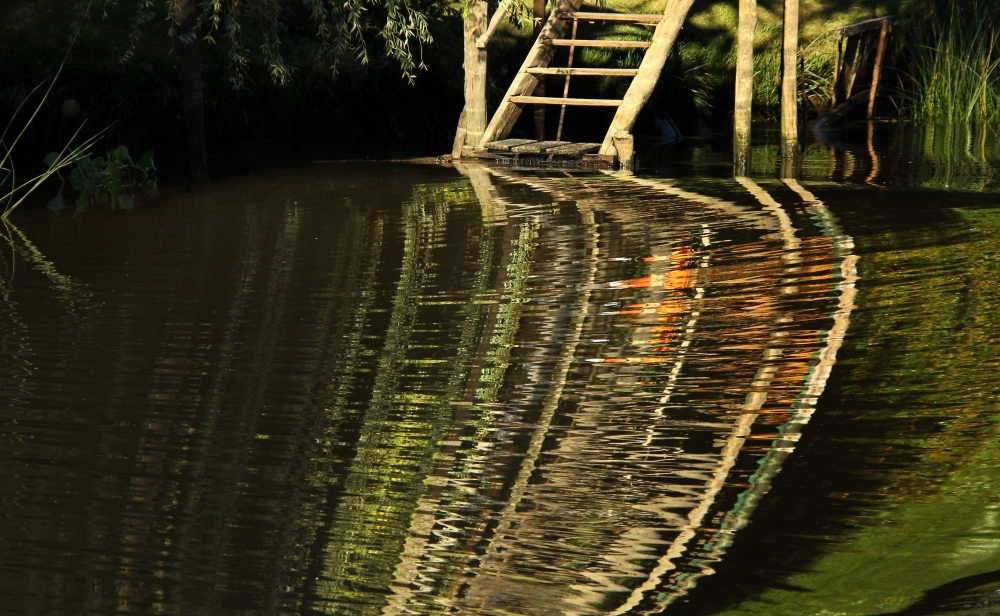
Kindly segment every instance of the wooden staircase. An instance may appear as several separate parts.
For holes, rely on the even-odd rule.
[[[627,14],[581,11],[582,0],[555,0],[555,6],[487,127],[478,147],[468,154],[486,156],[530,154],[576,158],[589,155],[606,162],[613,161],[615,157],[631,160],[631,130],[637,116],[651,95],[670,50],[694,0],[668,0],[663,14]],[[568,106],[615,107],[617,111],[602,143],[575,144],[561,141],[565,111]],[[506,139],[526,104],[561,106],[557,135],[554,141]],[[608,48],[646,50],[639,67],[634,69],[573,67],[576,48]],[[581,21],[627,23],[655,25],[651,41],[577,39],[578,25]],[[572,98],[568,96],[570,79],[574,76],[581,77],[607,76],[633,79],[623,99]],[[563,96],[532,96],[540,78],[547,75],[565,76]],[[568,66],[556,67],[550,65],[558,47],[569,47]],[[620,145],[627,140],[627,151]]]

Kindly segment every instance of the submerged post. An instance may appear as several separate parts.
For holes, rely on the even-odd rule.
[[[753,47],[757,16],[757,0],[739,0],[739,17],[735,93],[734,130],[733,140],[734,172],[735,177],[743,177],[749,175],[751,150],[751,120],[753,89]]]
[[[798,152],[798,119],[796,78],[797,68],[798,44],[799,0],[784,0],[783,46],[781,96],[781,134],[782,144],[781,177],[786,178],[793,178],[795,173],[795,162]]]
[[[487,126],[486,95],[486,47],[480,47],[477,43],[487,30],[488,4],[485,0],[468,0],[467,11],[464,22],[464,78],[465,108],[463,112],[465,133],[464,145],[477,146]]]

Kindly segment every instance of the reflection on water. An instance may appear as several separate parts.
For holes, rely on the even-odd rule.
[[[25,212],[3,241],[0,320],[0,596],[13,613],[639,614],[755,610],[795,614],[801,598],[780,594],[785,578],[817,590],[837,584],[802,578],[842,555],[836,570],[851,569],[850,553],[830,548],[801,524],[824,524],[841,542],[877,552],[895,537],[866,539],[867,520],[889,519],[884,491],[899,490],[894,507],[914,501],[927,506],[906,511],[929,553],[941,548],[925,512],[945,512],[935,494],[949,494],[948,480],[966,486],[990,466],[989,446],[976,463],[965,462],[966,434],[982,440],[994,424],[982,413],[939,429],[934,414],[900,430],[896,421],[904,407],[924,405],[945,414],[952,399],[918,377],[924,371],[975,390],[974,370],[961,363],[996,344],[981,326],[988,287],[970,285],[956,300],[953,280],[973,281],[974,255],[991,255],[993,214],[981,210],[939,221],[933,237],[914,247],[911,227],[894,230],[886,217],[862,228],[859,246],[843,229],[861,216],[845,193],[796,183],[718,181],[696,189],[662,180],[607,173],[392,165],[317,166],[222,183],[198,194],[168,192],[128,215],[94,212],[77,217]],[[894,610],[868,603],[865,612],[898,611],[898,607],[948,604],[994,582],[983,569],[994,549],[991,510],[976,509],[971,538],[952,550],[952,570],[921,576]],[[858,489],[872,488],[846,509],[812,509],[819,501],[795,500],[845,476]],[[846,409],[849,397],[881,420],[858,444],[835,436],[859,420]],[[959,377],[927,359],[961,336],[970,349],[954,365],[970,377]],[[894,480],[878,469],[864,476],[878,455],[901,474]],[[786,541],[795,548],[783,571],[775,547]],[[914,449],[921,425],[936,436]],[[900,399],[865,397],[901,388]],[[845,579],[857,601],[865,584]],[[937,249],[961,258],[934,261]],[[918,317],[931,310],[953,321]]]

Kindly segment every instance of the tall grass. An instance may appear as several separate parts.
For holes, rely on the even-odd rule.
[[[992,0],[986,2],[952,0],[943,7],[935,7],[913,25],[914,42],[910,60],[909,75],[911,82],[904,92],[904,110],[910,118],[918,121],[948,124],[979,122],[992,123],[1000,120],[1000,52],[997,45],[996,26],[1000,12]]]

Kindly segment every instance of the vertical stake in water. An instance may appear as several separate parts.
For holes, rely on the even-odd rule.
[[[781,178],[795,178],[795,164],[798,152],[798,119],[796,82],[798,43],[799,0],[784,0],[783,47],[781,93],[781,135],[782,145]]]
[[[753,91],[753,46],[757,17],[757,0],[740,0],[739,7],[738,43],[736,73],[733,149],[734,159],[734,177],[745,177],[749,175],[751,151],[750,145],[751,133],[751,118]]]
[[[561,107],[556,137],[556,141],[560,141],[561,139],[567,105],[563,104]],[[563,98],[568,98],[568,94],[571,76],[570,72],[567,72],[565,78]],[[569,46],[569,55],[567,68],[571,69],[573,65],[573,61],[575,53],[575,46]],[[571,40],[575,41],[577,33],[578,21],[574,17],[572,29]]]
[[[464,64],[465,80],[464,84],[465,108],[463,112],[465,133],[464,144],[470,146],[477,146],[485,131],[487,124],[486,95],[486,63],[487,55],[485,47],[480,48],[477,43],[487,30],[488,4],[485,0],[468,0],[464,22]]]

